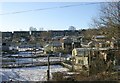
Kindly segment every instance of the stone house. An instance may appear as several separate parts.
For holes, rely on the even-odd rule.
[[[74,68],[77,69],[82,69],[83,66],[87,68],[88,70],[89,68],[89,64],[91,64],[91,62],[95,62],[93,61],[98,59],[96,58],[98,58],[104,61],[105,62],[109,61],[110,59],[113,63],[114,59],[114,55],[109,53],[111,52],[110,49],[111,48],[74,48],[72,51],[72,58],[74,62]]]

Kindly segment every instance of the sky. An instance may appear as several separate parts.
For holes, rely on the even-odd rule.
[[[38,31],[40,27],[41,28],[44,28],[44,30],[68,30],[69,26],[74,26],[77,30],[82,29],[86,29],[91,27],[89,26],[92,22],[92,18],[96,17],[98,15],[100,7],[100,4],[87,4],[91,2],[1,2],[0,5],[0,27],[0,31],[29,31],[29,28],[32,27],[37,28]],[[48,9],[36,11],[32,11],[19,13],[13,14],[6,14],[4,13],[10,13],[18,11],[31,10],[38,9],[51,8],[53,7],[57,7],[59,8]],[[63,6],[67,6],[68,5],[78,5],[80,6],[75,6],[60,8],[59,7]],[[6,15],[1,15],[2,14],[4,14]]]

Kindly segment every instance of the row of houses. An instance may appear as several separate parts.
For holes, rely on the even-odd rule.
[[[2,36],[1,34],[2,38],[2,50],[4,51],[8,51],[9,47],[12,46],[17,45],[15,46],[30,44],[34,44],[38,42],[40,45],[41,40],[43,42],[49,43],[49,41],[53,41],[51,40],[55,38],[53,37],[59,36],[63,36],[68,35],[69,36],[76,35],[76,36],[80,34],[80,31],[76,30],[73,31],[69,30],[63,30],[59,31],[61,30],[54,31],[50,30],[52,31],[14,31],[13,33],[11,32],[2,32]]]
[[[81,33],[80,32],[79,30],[70,31],[72,30],[60,30],[62,31],[58,30],[54,31],[50,30],[52,31],[14,31],[13,33],[11,32],[2,32],[2,36],[3,42],[6,41],[12,41],[12,40],[17,42],[22,41],[26,41],[27,42],[33,39],[33,40],[37,39],[35,40],[40,39],[48,40],[49,41],[52,37],[59,36],[72,36],[73,35],[77,36]]]
[[[103,35],[96,35],[98,36],[93,36],[90,41],[86,39],[82,36],[73,36],[55,37],[52,42],[48,44],[45,46],[45,50],[49,50],[53,52],[58,52],[56,51],[60,52],[61,51],[57,51],[62,49],[63,50],[68,52],[66,53],[72,54],[72,60],[74,63],[74,65],[76,69],[78,68],[82,68],[82,66],[86,66],[88,69],[90,62],[90,61],[94,61],[95,58],[98,57],[106,62],[109,60],[107,59],[114,59],[112,62],[115,64],[117,63],[120,63],[119,60],[120,62],[120,41],[119,39],[115,39],[115,38],[110,39],[107,37]],[[116,59],[116,63],[115,62],[115,58]]]
[[[81,40],[79,40],[83,37],[81,36],[77,36],[79,37],[73,36],[58,36],[54,37],[50,43],[45,46],[45,51],[59,52],[62,50],[66,51],[67,53],[71,53],[73,48],[77,47],[81,47]]]
[[[78,30],[73,30],[75,31],[69,30],[51,30],[49,31],[14,31],[13,33],[11,32],[2,32],[2,37],[4,38],[17,37],[29,37],[31,35],[35,37],[40,37],[44,35],[42,34],[46,35],[44,34],[50,33],[51,38],[52,37],[59,36],[66,36],[64,35],[69,36],[76,35],[76,36],[80,34],[80,31]]]
[[[74,65],[74,68],[77,69],[82,69],[83,67],[83,66],[87,68],[88,70],[89,68],[93,61],[94,64],[96,64],[95,61],[98,57],[101,61],[101,62],[106,63],[108,67],[109,66],[111,66],[107,64],[119,65],[120,65],[119,62],[120,64],[120,40],[115,40],[114,38],[110,39],[105,36],[101,35],[98,36],[93,36],[90,42],[86,45],[82,44],[82,47],[80,48],[74,48],[72,51],[72,59],[74,62],[73,61]]]
[[[99,48],[106,48],[110,47],[111,48],[118,49],[120,46],[119,42],[120,40],[113,39],[115,38],[109,39],[108,37],[101,35],[97,35],[99,36],[94,36],[90,39],[92,40],[88,40],[83,37],[85,36],[57,36],[53,38],[53,40],[49,43],[50,44],[46,46],[49,46],[50,45],[52,49],[51,50],[55,51],[55,49],[60,48],[62,48],[64,50],[69,50],[69,52],[73,52],[71,51],[75,48],[85,47],[84,48],[94,47]]]

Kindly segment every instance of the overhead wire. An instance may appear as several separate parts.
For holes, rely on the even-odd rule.
[[[50,7],[44,8],[34,9],[28,10],[18,11],[5,13],[1,13],[0,15],[2,15],[15,14],[22,13],[36,11],[46,10],[55,9],[62,8],[73,7],[82,5],[86,5],[99,4],[104,3],[102,2],[95,2],[97,3],[93,2],[95,3],[85,3],[72,5],[66,5],[62,6]]]

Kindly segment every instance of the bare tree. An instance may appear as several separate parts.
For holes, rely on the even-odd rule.
[[[45,28],[41,27],[40,26],[39,31],[43,31],[44,29]]]
[[[105,30],[104,31],[108,32],[106,34],[111,37],[120,38],[120,2],[106,2],[102,4],[101,7],[100,14],[98,18],[97,19],[93,19],[94,25],[95,27],[100,28],[104,28]]]
[[[75,30],[77,29],[73,26],[69,26],[69,29],[67,30]]]
[[[33,27],[31,27],[30,26],[29,31],[37,31],[37,29]]]

